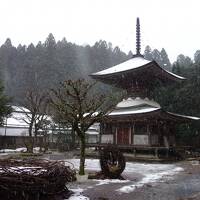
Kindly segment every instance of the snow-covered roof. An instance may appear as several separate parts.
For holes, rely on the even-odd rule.
[[[117,104],[116,108],[108,114],[109,116],[130,115],[141,114],[145,114],[156,111],[160,111],[163,116],[167,116],[164,114],[167,114],[175,117],[179,117],[180,119],[189,120],[199,120],[200,118],[191,116],[182,115],[174,113],[164,111],[158,103],[153,100],[149,100],[148,98],[141,99],[143,98],[137,97],[135,98],[129,98],[125,99]]]
[[[161,119],[163,115],[164,119],[166,116],[166,114],[171,116],[172,117],[178,117],[178,119],[186,121],[196,120],[200,120],[200,118],[192,116],[182,115],[165,111],[160,107],[153,107],[146,105],[142,105],[144,106],[134,107],[135,106],[128,108],[128,107],[114,110],[107,115],[112,116],[117,116],[130,115],[141,114],[145,114],[150,113],[158,110],[161,115],[160,116]]]
[[[113,75],[118,74],[121,72],[126,72],[145,67],[153,67],[157,69],[158,70],[163,73],[163,72],[167,74],[165,75],[169,75],[169,77],[174,78],[177,80],[185,80],[185,78],[168,71],[159,66],[155,61],[150,61],[146,59],[141,56],[136,56],[124,62],[109,68],[95,73],[91,74],[92,77],[97,78],[102,78],[106,76],[107,75]]]
[[[6,119],[5,118],[4,125],[4,126],[11,127],[19,127],[28,128],[29,125],[25,122],[25,120],[29,122],[28,116],[31,115],[29,110],[23,107],[19,106],[12,106],[13,111],[11,115],[11,116]],[[52,122],[52,118],[49,116],[45,116],[46,120],[48,120]]]
[[[179,79],[185,80],[186,78],[183,77],[173,73],[163,68],[162,67],[163,71],[165,71],[169,74]]]
[[[89,130],[85,132],[87,133],[85,134],[92,135],[99,135],[99,132],[94,130]]]
[[[31,111],[26,108],[22,106],[12,106],[13,111],[16,112],[29,112]]]
[[[98,72],[96,73],[91,74],[94,75],[102,75],[111,74],[119,72],[126,71],[131,69],[140,67],[145,65],[152,62],[148,60],[147,60],[142,57],[134,57],[136,58],[129,59],[129,60],[112,67],[109,68]]]
[[[117,104],[116,108],[121,108],[134,107],[144,105],[148,105],[154,107],[160,108],[160,105],[156,102],[154,100],[150,100],[147,98],[141,99],[143,98],[137,97],[135,98],[131,98],[125,99]]]
[[[160,105],[156,102],[147,98],[141,99],[143,98],[138,97],[134,98],[130,98],[125,99],[117,104],[116,109],[112,111],[107,115],[123,115],[138,114],[152,112],[161,109]]]
[[[100,112],[95,112],[91,115],[94,117],[98,115],[99,113]],[[90,113],[86,113],[82,116],[87,117],[85,116],[90,115]]]
[[[7,118],[5,122],[5,125],[7,125],[7,127],[28,127],[28,125],[29,124],[25,123],[26,122],[22,119],[26,116],[22,113],[13,112],[11,116],[12,117]]]
[[[174,115],[174,116],[186,118],[192,120],[200,120],[200,118],[198,117],[191,116],[183,115],[178,114],[170,112],[166,112],[170,114],[170,115]]]
[[[100,128],[100,123],[95,123],[89,127],[91,128],[89,129],[93,130],[97,130],[97,132]]]
[[[8,127],[19,127],[28,128],[28,124],[24,122],[23,118],[27,118],[26,117],[25,113],[30,113],[30,112],[27,108],[20,106],[12,106],[13,111],[11,115],[11,116],[6,119],[5,118],[4,124]]]
[[[115,110],[110,113],[109,112],[109,116],[118,115],[123,115],[138,114],[147,113],[159,110],[161,108],[149,107],[144,107],[140,108],[134,108],[127,110],[128,109],[122,110],[124,109],[120,110]]]
[[[115,110],[110,113],[109,112],[109,116],[119,116],[128,115],[143,114],[147,114],[156,111],[158,111],[160,116],[159,118],[161,118],[165,119],[166,115],[166,114],[170,116],[171,117],[169,118],[178,117],[174,119],[175,120],[177,119],[179,122],[183,122],[195,120],[200,120],[200,118],[191,116],[177,114],[175,113],[167,112],[165,111],[160,108],[150,107],[146,107],[136,108],[132,107],[131,109],[125,109]]]

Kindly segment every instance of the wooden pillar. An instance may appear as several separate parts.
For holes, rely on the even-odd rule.
[[[114,144],[117,144],[117,131],[118,127],[116,125],[115,135],[114,133],[115,137]]]
[[[158,158],[159,158],[158,155],[158,148],[155,148],[155,157]]]
[[[147,124],[147,128],[148,138],[148,145],[151,146],[151,135],[150,131],[149,124]]]
[[[133,123],[132,126],[132,143],[134,146],[134,140],[135,128],[135,123]]]
[[[136,149],[135,148],[133,149],[134,157],[136,157]]]
[[[116,136],[117,132],[117,128],[116,124],[112,124],[113,127],[112,128],[113,140],[113,144],[116,144],[116,140],[117,134]]]
[[[132,128],[131,124],[128,124],[129,128],[129,145],[133,144],[132,143]]]
[[[159,123],[161,123],[159,120],[158,125],[158,140],[159,146],[163,146],[163,142],[162,133],[161,127],[162,129],[162,125]]]
[[[170,157],[169,156],[169,148],[167,148],[166,151],[166,158]]]
[[[103,138],[101,138],[104,131],[103,128],[104,130],[104,123],[100,123],[100,132],[99,139],[99,143],[101,143],[102,139]]]

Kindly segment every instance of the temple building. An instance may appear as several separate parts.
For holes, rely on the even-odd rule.
[[[122,63],[104,70],[91,74],[91,77],[104,83],[126,90],[127,97],[117,104],[114,110],[110,111],[107,117],[101,122],[100,129],[100,140],[102,144],[110,143],[115,144],[129,146],[158,147],[168,147],[176,145],[175,136],[176,125],[182,123],[187,123],[193,120],[199,120],[199,118],[190,116],[185,116],[174,113],[168,112],[162,109],[159,103],[150,98],[150,95],[153,90],[161,85],[165,86],[169,84],[178,84],[185,80],[185,78],[168,71],[159,66],[156,61],[150,61],[144,58],[144,57],[140,52],[141,48],[140,43],[140,29],[139,18],[137,18],[136,33],[136,54],[130,59]]]

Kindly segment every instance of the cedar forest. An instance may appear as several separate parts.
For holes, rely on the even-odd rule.
[[[132,56],[132,51],[127,54],[121,51],[119,47],[112,47],[112,44],[102,40],[98,41],[92,46],[82,46],[69,42],[64,38],[60,41],[56,41],[53,34],[49,34],[45,42],[40,42],[36,45],[31,44],[27,46],[19,44],[18,47],[13,46],[10,39],[7,39],[5,43],[0,47],[0,77],[5,89],[5,94],[12,98],[12,104],[17,105],[21,105],[23,102],[25,93],[32,88],[43,91],[54,88],[55,90],[59,83],[65,80],[83,78],[87,80],[92,81],[88,75],[120,63],[128,59]],[[183,76],[188,79],[180,84],[173,85],[166,87],[157,88],[154,94],[154,99],[160,103],[162,107],[168,111],[175,112],[181,114],[190,115],[200,117],[200,50],[197,50],[192,59],[182,54],[178,56],[176,60],[172,65],[164,48],[160,51],[156,49],[153,50],[147,45],[144,51],[144,57],[150,60],[154,59],[160,66],[179,75]],[[200,141],[200,122],[195,122],[190,125],[185,125],[177,130],[177,137],[180,137],[182,142],[190,138],[191,143],[198,142],[197,137]],[[116,89],[98,82],[96,89],[101,93],[105,93]],[[191,140],[191,136],[195,136],[194,141]]]

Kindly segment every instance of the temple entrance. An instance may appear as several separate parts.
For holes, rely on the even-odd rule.
[[[130,128],[119,127],[121,128],[117,128],[117,144],[129,144],[130,132]]]

